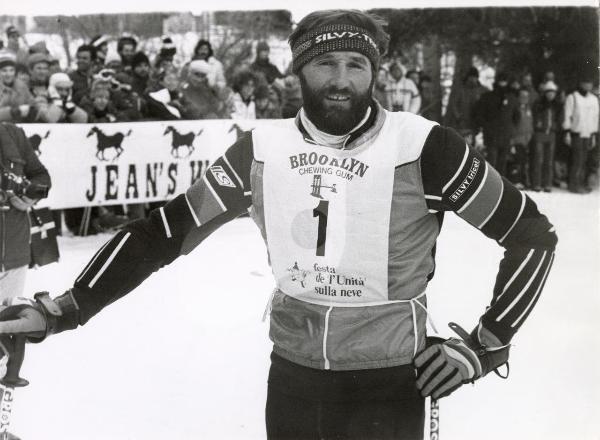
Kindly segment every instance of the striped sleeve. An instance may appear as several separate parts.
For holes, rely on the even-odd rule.
[[[72,293],[79,309],[79,323],[83,324],[105,307],[134,289],[149,276],[181,255],[189,252],[220,226],[247,211],[251,204],[250,172],[253,156],[251,136],[247,135],[241,138],[207,169],[206,174],[184,193],[179,195],[163,206],[150,212],[149,218],[136,221],[128,225],[101,248],[97,252],[76,279]]]
[[[528,316],[540,295],[553,262],[557,238],[553,227],[545,216],[540,213],[533,201],[504,178],[477,153],[468,147],[463,138],[451,129],[434,126],[425,144],[421,158],[421,170],[426,200],[429,210],[434,213],[452,211],[506,249],[503,258],[500,263],[491,303],[481,318],[480,323],[504,343],[508,343]]]

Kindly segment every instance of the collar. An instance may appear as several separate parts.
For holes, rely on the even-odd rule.
[[[364,116],[367,118],[348,134],[342,145],[343,149],[351,150],[365,143],[378,134],[386,118],[386,113],[382,106],[375,100],[373,100],[370,107],[370,112]],[[306,141],[313,144],[319,144],[311,135],[303,123],[301,116],[302,108],[298,113],[295,119],[296,125]]]

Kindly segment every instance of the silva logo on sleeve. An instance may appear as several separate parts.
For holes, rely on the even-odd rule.
[[[456,202],[469,187],[475,178],[477,174],[480,164],[480,160],[476,158],[473,158],[472,164],[470,169],[467,175],[459,186],[450,197],[450,201]]]
[[[221,166],[216,165],[209,168],[213,176],[220,186],[230,187],[232,188],[236,188],[236,185],[226,172]]]

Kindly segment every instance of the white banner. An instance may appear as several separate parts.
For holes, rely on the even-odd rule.
[[[200,120],[196,121],[164,121],[94,124],[21,124],[40,159],[50,173],[52,185],[48,199],[39,204],[56,209],[89,206],[137,203],[170,199],[182,192],[201,176],[209,164],[225,152],[245,130],[249,130],[266,121]]]

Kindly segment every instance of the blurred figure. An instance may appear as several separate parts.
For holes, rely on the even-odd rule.
[[[107,54],[108,54],[108,44],[111,38],[107,35],[98,35],[91,39],[89,44],[95,49],[96,57],[93,63],[92,70],[95,73],[102,69],[104,67]]]
[[[418,113],[422,116],[430,120],[440,122],[441,116],[439,113],[439,108],[440,100],[435,91],[433,82],[429,76],[423,73],[420,80],[419,88],[422,99],[420,112]]]
[[[182,112],[185,107],[183,95],[179,88],[179,79],[177,71],[173,66],[160,73],[158,77],[158,90],[148,93],[146,99],[147,107],[147,115],[149,119],[158,120],[175,120],[182,119]]]
[[[32,122],[36,118],[34,100],[28,89],[27,85],[16,77],[16,56],[11,52],[4,50],[0,52],[0,121],[23,122]]]
[[[50,102],[48,110],[48,122],[54,123],[61,122],[83,123],[87,122],[87,113],[75,104],[72,99],[72,88],[73,82],[67,74],[63,73],[55,73],[50,77],[48,89],[48,94]]]
[[[529,103],[529,92],[526,88],[522,88],[519,92],[516,104],[514,108],[512,118],[511,143],[515,150],[517,169],[514,181],[515,185],[518,189],[522,189],[529,188],[530,184],[529,179],[529,145],[533,135],[533,116],[531,107]]]
[[[30,78],[29,70],[26,64],[21,64],[17,63],[16,66],[16,78],[24,84],[29,88]]]
[[[552,80],[542,84],[541,89],[542,94],[534,104],[533,109],[534,137],[534,146],[533,157],[531,167],[531,177],[532,189],[537,192],[543,189],[546,193],[552,191],[554,160],[556,141],[556,135],[559,130],[562,117],[562,111],[561,106],[557,99],[558,87]]]
[[[121,58],[117,53],[109,51],[106,56],[104,66],[103,68],[107,68],[112,70],[115,72],[121,72],[123,67],[121,60]]]
[[[576,193],[586,193],[592,190],[587,183],[586,168],[588,151],[596,148],[600,109],[598,99],[592,92],[593,82],[590,78],[584,78],[579,81],[578,89],[567,96],[564,106],[563,128],[566,132],[564,141],[571,149],[571,165],[569,171],[569,191]]]
[[[36,99],[39,96],[47,97],[47,92],[49,76],[49,61],[48,56],[42,53],[36,53],[29,56],[28,64],[30,75],[29,87],[32,94]]]
[[[272,95],[269,86],[262,84],[257,86],[254,93],[255,113],[256,119],[279,119],[282,117],[281,106],[271,98]]]
[[[69,75],[73,83],[72,89],[73,91],[73,100],[78,106],[81,100],[89,91],[92,82],[93,66],[96,61],[96,49],[91,45],[85,44],[78,47],[76,54],[76,62],[77,66],[76,70],[70,72]]]
[[[391,111],[392,107],[391,97],[389,93],[388,94],[390,81],[388,69],[382,65],[379,68],[375,81],[373,93],[373,97],[387,110]]]
[[[392,111],[405,111],[418,114],[421,106],[421,98],[416,84],[410,79],[405,77],[402,67],[399,64],[395,63],[389,67],[390,75],[390,81],[387,89],[390,99],[392,107]]]
[[[130,36],[123,36],[118,39],[117,46],[117,51],[121,59],[122,69],[127,72],[130,72],[132,67],[131,65],[135,54],[138,42],[134,37]]]
[[[196,44],[191,61],[200,60],[205,61],[209,67],[208,80],[212,87],[216,87],[218,90],[223,89],[227,85],[224,73],[224,69],[222,63],[214,57],[214,52],[210,43],[208,40],[201,39]],[[187,78],[188,71],[190,63],[186,63],[181,70],[181,78]]]
[[[145,94],[148,88],[150,76],[150,62],[147,56],[144,52],[139,51],[135,53],[131,60],[131,77],[132,79],[131,84],[133,91],[141,97]]]
[[[15,62],[19,64],[26,64],[29,53],[28,47],[27,46],[19,31],[15,26],[11,25],[6,28],[7,44],[5,48],[13,54],[15,58]]]
[[[117,120],[115,108],[111,101],[111,93],[110,91],[111,85],[107,80],[101,79],[95,79],[91,86],[88,96],[82,99],[81,104],[82,109],[88,114],[88,123],[101,123],[116,122]]]
[[[284,86],[282,92],[282,118],[290,118],[295,117],[302,106],[303,100],[299,78],[291,73],[284,78]]]
[[[527,72],[528,73],[523,74],[521,78],[521,88],[527,89],[529,96],[529,104],[532,105],[539,99],[539,95],[536,89],[533,84],[533,79],[531,73]]]
[[[269,59],[270,47],[266,41],[259,41],[256,46],[256,54],[255,61],[250,66],[250,70],[257,75],[269,85],[273,84],[274,80],[284,78],[284,76],[275,65],[271,63]]]
[[[459,87],[454,87],[450,96],[445,116],[445,124],[454,128],[462,135],[471,147],[475,147],[475,137],[478,131],[478,125],[475,118],[476,105],[483,94],[488,91],[479,81],[479,72],[477,68],[471,66]]]
[[[217,119],[221,116],[221,111],[224,105],[218,98],[216,91],[209,85],[208,76],[211,72],[211,68],[207,62],[203,60],[194,60],[189,65],[188,70],[187,79],[182,88],[183,97],[185,98],[186,105],[184,109],[184,119]]]
[[[235,74],[233,87],[234,95],[233,100],[234,108],[231,114],[231,119],[256,119],[255,105],[254,100],[254,93],[257,83],[257,79],[253,72],[249,70],[242,70]]]
[[[510,139],[512,123],[512,105],[507,75],[501,72],[496,75],[493,90],[482,94],[476,106],[475,115],[475,119],[477,126],[482,128],[486,155],[486,160],[503,176],[507,176],[507,165],[508,155],[510,148]]]

